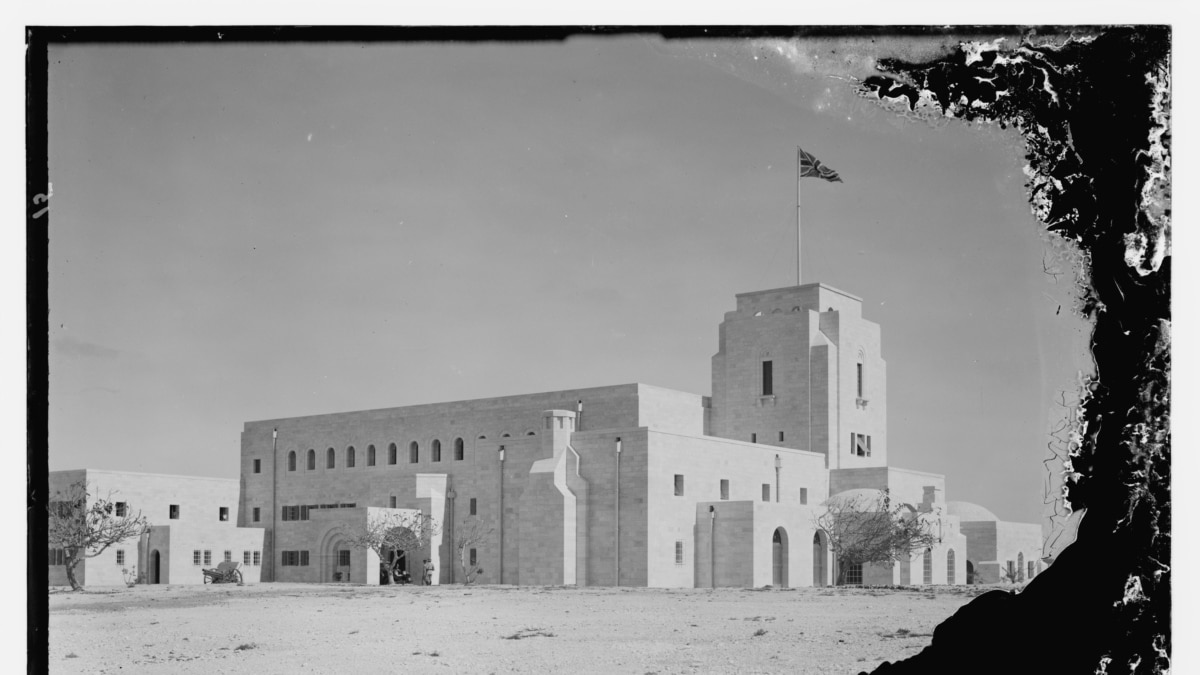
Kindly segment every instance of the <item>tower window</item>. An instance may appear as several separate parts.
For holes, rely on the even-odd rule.
[[[454,461],[462,461],[464,458],[464,440],[460,437],[456,439],[454,445]]]
[[[864,363],[857,363],[857,397],[861,399],[864,397]]]
[[[374,445],[370,443],[367,450],[367,466],[376,466],[376,449]]]
[[[356,452],[354,446],[349,446],[346,451],[346,467],[351,468],[355,467],[356,461]]]
[[[766,396],[773,395],[773,361],[767,360],[762,362],[762,395]]]
[[[440,440],[436,439],[432,442],[431,449],[431,460],[434,462],[441,462],[441,444]]]
[[[260,522],[261,514],[261,507],[253,507],[252,511],[253,517],[253,522]]]
[[[871,456],[871,437],[868,435],[851,433],[851,439],[852,454],[863,457],[867,457]]]
[[[388,465],[395,465],[397,462],[397,448],[395,443],[390,443],[388,447]]]
[[[419,463],[419,444],[415,441],[411,441],[409,449],[409,459],[410,463]]]
[[[309,449],[307,456],[307,470],[316,470],[316,455],[314,449]]]
[[[674,474],[674,496],[684,496],[684,476],[681,474]]]
[[[336,462],[336,451],[332,448],[328,448],[327,453],[327,468],[331,469],[335,468]]]
[[[261,459],[253,459],[253,473],[257,474],[261,473]]]
[[[288,457],[288,471],[296,471],[296,451],[290,451]]]

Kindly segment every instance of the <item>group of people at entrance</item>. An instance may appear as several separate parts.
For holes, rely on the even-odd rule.
[[[412,584],[412,578],[402,563],[398,564],[394,563],[390,565],[385,562],[380,562],[380,585],[386,585],[390,583],[401,585]],[[427,586],[432,585],[432,578],[435,567],[429,558],[423,561],[423,570],[422,583]]]

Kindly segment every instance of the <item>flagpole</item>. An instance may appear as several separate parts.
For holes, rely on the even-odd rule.
[[[796,200],[796,219],[797,261],[796,270],[797,286],[801,285],[801,229],[800,210],[801,196],[800,192],[801,178],[800,174],[801,166],[801,149],[797,145]]]

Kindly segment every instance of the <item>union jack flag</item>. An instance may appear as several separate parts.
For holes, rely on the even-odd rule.
[[[830,182],[843,182],[836,171],[823,164],[811,154],[798,148],[800,159],[800,178],[809,177],[817,177]]]

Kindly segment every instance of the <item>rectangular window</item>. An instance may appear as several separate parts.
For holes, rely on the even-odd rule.
[[[260,507],[253,507],[252,512],[253,522],[260,522],[261,512]]]
[[[228,550],[224,550],[224,561],[227,562],[231,562],[232,560],[232,551]]]
[[[769,360],[762,361],[762,395],[765,396],[773,395],[773,362]]]
[[[125,502],[115,502],[115,513],[116,517],[125,517],[127,513],[127,506]]]
[[[179,505],[173,504],[169,506],[169,519],[179,519],[180,515],[180,509]]]
[[[675,565],[683,565],[684,546],[684,542],[681,540],[677,540],[675,543]]]
[[[58,548],[49,549],[49,565],[54,566],[61,566],[65,565],[65,553],[64,549]]]
[[[253,565],[257,566],[261,565],[261,552],[256,549],[253,553]]]
[[[766,502],[770,502],[770,484],[762,484],[762,501]]]
[[[857,397],[861,399],[863,396],[864,389],[863,382],[864,364],[858,362],[857,367]]]
[[[298,510],[298,518],[305,521],[309,520],[309,512],[311,507],[307,505],[302,505],[298,507],[294,507]]]
[[[847,585],[860,585],[863,583],[862,576],[862,563],[854,563],[847,566],[845,581]]]
[[[864,457],[870,456],[870,435],[858,434],[851,433],[852,454]]]
[[[469,564],[473,569],[477,564],[477,549],[471,548],[469,551]]]
[[[1027,566],[1027,579],[1032,579],[1035,574],[1035,561],[1028,561]]]
[[[207,565],[212,565],[212,555],[211,550],[204,550],[203,554],[204,564]]]
[[[309,551],[299,551],[299,566],[309,566]]]
[[[219,521],[228,521],[229,517],[229,507],[219,507]]]
[[[251,551],[243,551],[243,563],[246,567],[251,565]]]
[[[201,565],[201,550],[193,550],[193,564],[197,566]]]
[[[785,432],[782,431],[778,432],[778,442],[783,443],[784,441],[784,433]]]
[[[866,438],[866,456],[869,457],[871,456],[871,436],[867,435]]]
[[[469,502],[469,515],[477,515],[477,502],[476,498],[471,498]]]
[[[757,434],[755,433],[751,433],[750,436],[750,442],[753,443],[757,443]]]
[[[1015,563],[1011,559],[1006,562],[1006,568],[1008,577],[1010,581],[1016,581],[1016,576]]]
[[[294,552],[290,551],[281,551],[281,560],[280,562],[281,566],[293,566],[292,556]]]
[[[729,500],[729,479],[720,479],[720,500]]]
[[[808,501],[808,493],[807,488],[800,488],[800,505],[807,505]]]
[[[397,508],[397,497],[395,496],[391,496],[389,500],[389,504],[390,508]]]
[[[257,474],[261,473],[261,459],[253,459],[253,473]]]
[[[116,552],[116,564],[119,566],[123,566],[125,563],[125,551],[122,549],[118,549]]]
[[[674,496],[684,496],[684,476],[681,474],[674,474]]]
[[[346,567],[350,566],[350,550],[338,550],[338,566]]]

